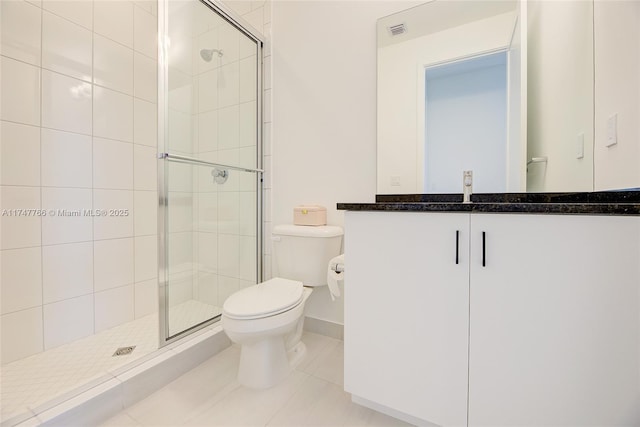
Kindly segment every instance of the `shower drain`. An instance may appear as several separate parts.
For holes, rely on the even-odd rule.
[[[112,356],[112,357],[119,356],[127,355],[131,354],[136,347],[137,346],[127,346],[129,347],[124,347],[118,348]]]

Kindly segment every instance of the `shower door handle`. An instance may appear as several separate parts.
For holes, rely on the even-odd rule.
[[[456,230],[456,234],[455,253],[455,262],[457,266],[459,263],[459,237],[460,231],[458,230]]]

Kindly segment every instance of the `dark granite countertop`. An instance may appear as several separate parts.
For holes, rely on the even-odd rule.
[[[429,212],[465,212],[498,213],[565,214],[600,215],[640,215],[640,190],[618,191],[570,193],[492,193],[472,194],[472,204],[462,204],[462,194],[423,194],[401,195],[376,195],[376,203],[337,203],[337,210],[366,211],[406,211]]]

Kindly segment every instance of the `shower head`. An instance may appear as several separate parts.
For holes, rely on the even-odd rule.
[[[214,52],[215,53],[217,53],[218,57],[222,57],[224,53],[223,52],[222,50],[216,49],[201,49],[200,51],[200,55],[203,60],[207,62],[209,62],[212,60]]]

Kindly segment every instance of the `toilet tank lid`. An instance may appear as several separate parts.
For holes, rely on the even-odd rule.
[[[343,235],[343,230],[341,227],[328,225],[322,226],[309,226],[287,224],[283,225],[278,225],[273,228],[272,233],[274,235],[279,235],[309,237],[316,237],[325,238],[341,236]]]

